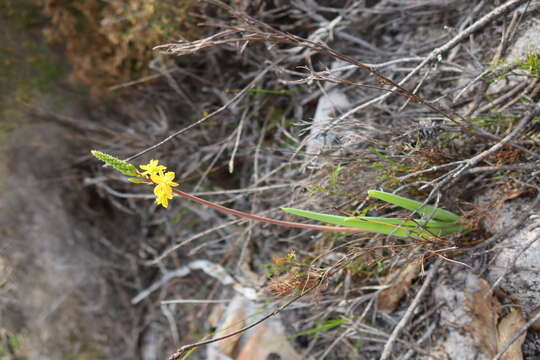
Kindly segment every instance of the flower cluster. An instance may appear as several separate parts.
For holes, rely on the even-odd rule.
[[[151,160],[148,164],[139,166],[141,169],[146,170],[139,175],[151,180],[156,186],[154,189],[154,193],[156,197],[156,203],[166,208],[168,207],[168,200],[173,199],[173,191],[172,186],[178,186],[179,184],[173,181],[175,177],[175,173],[171,171],[165,172],[167,166],[159,165],[158,160]]]

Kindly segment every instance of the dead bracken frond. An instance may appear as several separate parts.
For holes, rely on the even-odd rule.
[[[278,276],[272,278],[267,285],[267,289],[273,293],[276,297],[282,297],[297,294],[295,293],[300,293],[320,283],[322,276],[317,272],[311,271],[305,272],[301,272],[297,269],[292,269],[291,271],[285,274]]]
[[[172,1],[152,0],[107,1],[81,0],[76,2],[61,0],[46,0],[43,6],[44,13],[50,17],[51,25],[44,30],[46,38],[51,42],[65,44],[66,55],[72,66],[71,80],[91,85],[94,95],[99,95],[110,86],[129,81],[149,73],[149,63],[153,56],[152,47],[157,43],[182,36],[193,37],[199,34],[194,19],[191,14],[199,1],[187,0],[180,3]]]

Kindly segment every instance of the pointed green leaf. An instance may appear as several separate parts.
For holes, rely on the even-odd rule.
[[[462,219],[459,216],[451,212],[428,205],[422,205],[420,202],[403,197],[397,195],[375,190],[370,190],[368,193],[370,197],[375,198],[399,206],[408,210],[416,212],[427,216],[431,216],[435,219],[445,222],[458,222]]]
[[[352,217],[346,218],[345,223],[352,221],[351,219],[360,219],[373,222],[377,222],[402,226],[418,228],[425,228],[430,231],[439,231],[441,230],[455,232],[467,230],[466,226],[459,224],[433,220],[428,221],[424,220],[411,220],[404,218],[395,218],[373,217],[368,217],[364,216],[362,217]]]
[[[300,216],[330,224],[340,225],[346,227],[352,227],[371,232],[405,238],[422,238],[436,236],[442,236],[464,231],[467,228],[463,225],[433,220],[429,221],[421,220],[415,221],[402,218],[363,217],[346,217],[334,215],[329,215],[305,210],[290,208],[282,208],[283,211]]]
[[[388,235],[390,234],[395,236],[404,238],[413,237],[418,238],[420,234],[426,235],[430,234],[418,228],[411,228],[397,226],[393,224],[375,222],[358,218],[347,217],[323,214],[315,212],[291,208],[282,208],[283,211],[300,216],[319,221],[332,224],[345,226],[346,227],[352,227],[367,231]]]
[[[329,215],[305,210],[290,208],[282,208],[283,211],[296,215],[301,216],[315,220],[332,224],[346,226],[350,226],[344,222],[348,219],[348,217],[333,215]]]
[[[357,216],[352,217],[346,217],[344,222],[349,222],[355,219],[359,219],[373,222],[378,223],[382,223],[390,225],[395,225],[413,227],[443,227],[448,226],[448,223],[434,220],[427,221],[423,220],[412,220],[405,218],[389,218],[379,217]]]

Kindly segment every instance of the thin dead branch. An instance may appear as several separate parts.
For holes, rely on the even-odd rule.
[[[442,261],[440,260],[436,260],[431,267],[430,271],[420,289],[411,303],[408,307],[405,313],[401,319],[392,332],[388,340],[385,344],[383,351],[379,359],[381,360],[385,360],[391,355],[394,344],[400,333],[409,321],[412,316],[415,309],[417,307],[421,300],[428,287],[434,278],[440,265]]]

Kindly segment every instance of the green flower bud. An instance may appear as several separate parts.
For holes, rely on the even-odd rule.
[[[138,176],[138,172],[135,166],[125,161],[119,159],[110,155],[100,152],[101,151],[92,150],[91,152],[93,156],[94,156],[100,160],[111,166],[115,169],[121,172],[125,175],[130,176]]]

